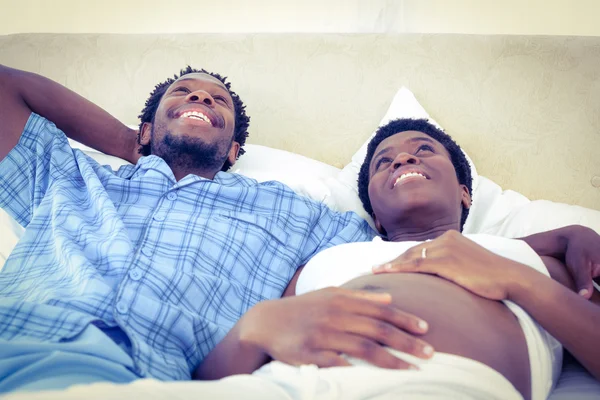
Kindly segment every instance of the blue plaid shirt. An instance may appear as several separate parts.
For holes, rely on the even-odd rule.
[[[137,164],[123,167],[116,173],[69,146],[66,136],[46,119],[32,113],[17,145],[0,164],[0,205],[27,229],[0,273],[0,338],[7,340],[32,339],[56,342],[76,336],[91,322],[102,328],[120,327],[130,339],[129,351],[134,361],[136,374],[163,379],[189,379],[193,370],[245,312],[259,301],[280,297],[296,269],[322,249],[345,242],[370,240],[374,233],[363,220],[351,213],[339,214],[318,203],[297,195],[287,187],[277,182],[260,183],[240,175],[219,172],[213,181],[189,174],[177,183],[171,170],[161,158],[154,156],[143,157]]]

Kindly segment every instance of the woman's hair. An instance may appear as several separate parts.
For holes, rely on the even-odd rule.
[[[369,174],[369,167],[375,151],[379,144],[384,140],[400,132],[413,131],[421,132],[436,140],[444,146],[450,155],[455,171],[459,183],[467,187],[469,194],[472,194],[472,182],[471,169],[466,157],[458,144],[446,133],[425,119],[405,119],[393,120],[378,129],[368,145],[366,157],[361,167],[358,177],[358,190],[359,196],[364,208],[369,215],[373,216],[373,209],[369,198],[368,189],[370,179]],[[462,230],[465,222],[469,213],[469,209],[463,206],[460,229]]]
[[[238,158],[245,153],[243,147],[248,136],[248,130],[250,118],[246,115],[245,106],[237,94],[230,89],[230,83],[226,81],[226,77],[224,77],[219,74],[209,72],[203,69],[198,70],[193,68],[188,65],[186,68],[181,70],[178,76],[176,73],[173,78],[169,78],[163,82],[156,85],[153,91],[151,92],[139,117],[141,121],[139,127],[137,140],[140,145],[139,153],[144,156],[150,155],[151,149],[150,144],[146,145],[141,145],[140,140],[141,131],[143,123],[152,123],[161,99],[164,94],[170,85],[182,76],[193,73],[202,73],[207,74],[217,79],[223,83],[228,91],[233,101],[235,117],[234,134],[234,140],[240,144]],[[223,166],[221,171],[226,171],[233,165],[227,160]]]

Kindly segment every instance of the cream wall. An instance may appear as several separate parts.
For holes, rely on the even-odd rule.
[[[204,0],[81,0],[0,0],[0,34],[36,32],[71,33],[175,33],[198,32],[397,32],[574,35],[600,36],[600,24],[596,21],[600,15],[600,1],[596,0],[301,0],[221,0],[217,2]]]

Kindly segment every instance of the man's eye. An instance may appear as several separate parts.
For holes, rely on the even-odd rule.
[[[376,164],[376,170],[377,170],[385,163],[391,163],[392,161],[392,159],[387,157],[383,157],[379,159]]]
[[[225,103],[227,103],[227,99],[225,97],[218,95],[214,96],[214,99]]]
[[[177,87],[177,88],[173,90],[173,93],[177,92],[190,93],[190,90],[185,87]]]

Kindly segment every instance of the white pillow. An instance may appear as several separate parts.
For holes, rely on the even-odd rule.
[[[468,154],[463,151],[471,167],[473,196],[473,204],[464,228],[464,233],[473,233],[484,232],[499,224],[515,206],[519,206],[529,201],[524,195],[511,191],[504,191],[495,183],[478,175],[476,168]],[[360,168],[366,156],[368,144],[375,133],[375,131],[352,157],[351,162],[344,167],[338,177],[339,183],[330,183],[336,188],[332,190],[340,211],[354,211],[373,224],[371,217],[367,215],[358,197],[357,179]],[[394,97],[390,106],[380,123],[379,126],[385,125],[392,120],[400,118],[424,118],[443,130],[441,126],[433,119],[429,115],[417,100],[412,92],[405,87],[401,87]]]
[[[495,234],[508,237],[522,237],[537,233],[575,224],[586,226],[594,230],[600,235],[600,211],[586,208],[579,206],[571,205],[544,200],[535,200],[513,208],[507,217],[494,229]]]
[[[392,120],[402,118],[427,119],[438,128],[443,129],[426,111],[417,100],[412,92],[407,87],[401,87],[394,97],[391,104],[378,126],[383,126]],[[340,181],[357,191],[357,181],[359,170],[365,159],[369,142],[376,132],[376,129],[360,148],[352,157],[351,162],[345,166],[339,176]],[[469,156],[465,153],[472,169],[473,185],[474,190],[478,183],[478,175],[475,167]]]
[[[324,203],[330,207],[336,209],[330,190],[327,183],[330,179],[336,179],[341,169],[295,153],[259,145],[246,144],[244,148],[246,152],[229,171],[247,176],[261,182],[275,180],[283,183],[299,194]]]
[[[466,153],[465,154],[470,164],[473,178],[473,203],[464,228],[464,233],[485,233],[508,237],[518,238],[568,225],[578,224],[590,227],[600,234],[600,211],[543,200],[531,201],[520,193],[510,190],[504,190],[498,185],[486,177],[478,175],[476,168]],[[337,209],[341,211],[354,211],[373,224],[372,219],[366,213],[358,197],[357,181],[360,168],[366,155],[366,149],[373,134],[353,156],[351,162],[343,168],[337,179],[328,182]],[[381,121],[380,126],[398,118],[424,118],[441,128],[418,102],[410,90],[402,86],[395,96],[387,112]]]

